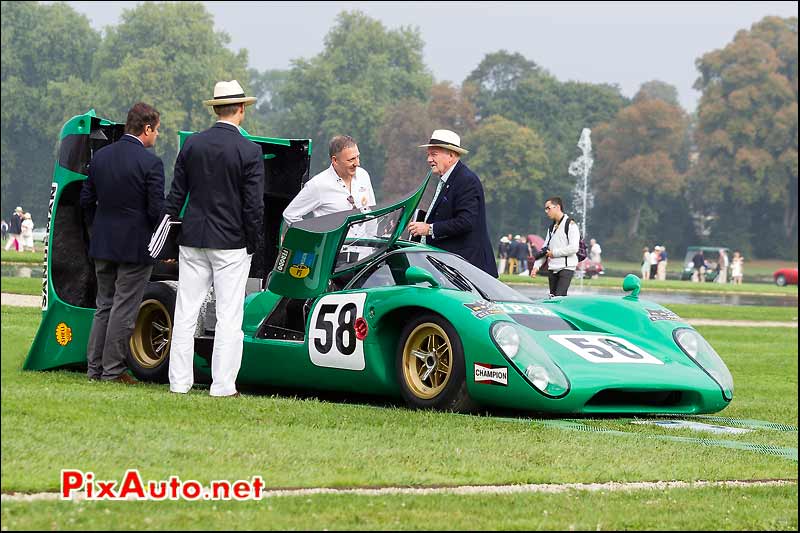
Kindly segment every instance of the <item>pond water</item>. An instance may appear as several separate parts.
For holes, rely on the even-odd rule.
[[[42,278],[43,270],[42,264],[37,263],[33,263],[28,265],[10,264],[2,264],[2,277]]]
[[[794,296],[778,296],[743,294],[718,294],[665,291],[643,289],[640,293],[640,298],[662,304],[709,304],[791,307],[798,307],[798,298]],[[569,295],[588,295],[592,294],[624,297],[625,293],[621,289],[607,288],[582,287],[574,282],[569,288]],[[532,299],[539,299],[547,296],[548,290],[543,286],[530,286],[514,285],[513,288]]]

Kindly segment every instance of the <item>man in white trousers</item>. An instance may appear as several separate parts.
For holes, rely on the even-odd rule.
[[[219,119],[213,127],[187,138],[176,160],[172,186],[166,201],[166,214],[177,219],[186,202],[179,240],[179,277],[169,365],[170,392],[187,394],[193,385],[194,332],[200,309],[213,283],[216,300],[216,326],[211,368],[213,381],[209,393],[213,397],[237,397],[236,380],[241,364],[243,345],[242,319],[245,291],[252,255],[260,248],[262,239],[264,170],[262,152],[258,145],[244,138],[239,130],[246,108],[257,100],[253,97],[246,97],[237,80],[217,82],[213,99],[204,101],[205,105],[212,106]]]

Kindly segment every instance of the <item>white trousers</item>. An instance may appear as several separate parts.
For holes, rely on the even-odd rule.
[[[213,282],[216,299],[216,324],[211,366],[212,374],[211,396],[227,396],[236,393],[236,379],[241,366],[243,343],[242,321],[245,291],[251,260],[245,249],[220,250],[179,246],[179,280],[170,352],[169,373],[170,391],[180,393],[187,393],[193,385],[194,334],[199,313]]]

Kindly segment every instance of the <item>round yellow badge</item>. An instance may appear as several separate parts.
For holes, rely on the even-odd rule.
[[[63,321],[57,325],[55,332],[56,340],[58,344],[62,346],[66,346],[72,339],[72,332],[71,328],[67,326]]]

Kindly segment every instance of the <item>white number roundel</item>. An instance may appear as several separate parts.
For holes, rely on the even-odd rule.
[[[550,335],[550,338],[591,363],[623,363],[664,365],[664,363],[641,348],[622,338],[603,334],[595,334],[578,333],[574,334],[566,334]]]
[[[365,364],[363,341],[357,339],[355,332],[355,320],[363,315],[366,293],[328,295],[320,298],[314,308],[309,325],[309,342],[308,347],[310,359],[316,366],[350,370],[364,370]]]

